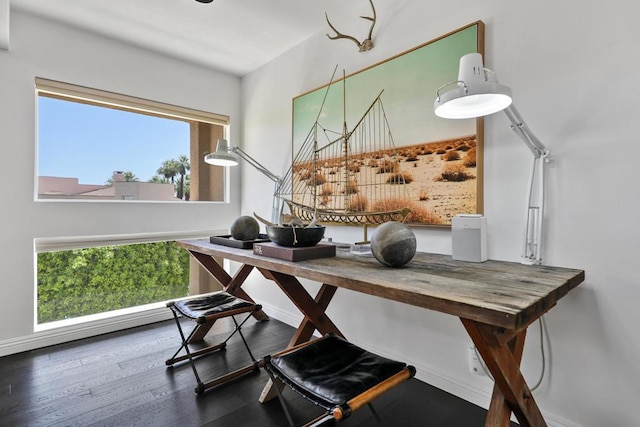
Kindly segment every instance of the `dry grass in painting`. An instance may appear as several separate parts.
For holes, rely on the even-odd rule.
[[[322,166],[315,168],[311,162],[297,163],[294,167],[294,181],[305,184],[308,192],[315,186],[317,205],[323,209],[336,210],[345,209],[352,212],[373,212],[381,210],[397,209],[408,206],[413,212],[409,220],[415,224],[450,224],[451,218],[459,213],[477,213],[477,174],[475,170],[477,163],[477,143],[474,135],[445,141],[418,144],[400,147],[394,153],[390,150],[357,153],[352,156],[347,167],[341,164],[339,159],[324,159]],[[393,196],[397,189],[403,189],[405,196]],[[404,205],[397,206],[397,200],[389,202],[387,198],[398,198]],[[348,181],[344,183],[344,178],[348,173]],[[311,198],[307,196],[306,205]],[[302,201],[294,197],[294,201]]]
[[[347,184],[345,190],[345,194],[357,194],[359,191],[358,185],[355,180],[350,180]]]
[[[425,207],[418,202],[413,200],[396,198],[397,199],[387,199],[376,202],[373,206],[373,211],[389,211],[398,210],[404,208],[409,208],[411,211],[405,220],[405,223],[424,224],[433,224],[435,225],[444,224],[443,219],[431,212]]]
[[[325,176],[319,173],[317,173],[312,177],[308,179],[307,180],[307,185],[310,186],[319,186],[324,184],[328,181],[327,180]]]
[[[397,161],[393,160],[385,159],[379,165],[377,174],[378,173],[394,173],[398,171],[399,169],[399,164]]]
[[[367,212],[369,205],[368,199],[364,196],[358,195],[354,195],[349,198],[347,205],[347,211],[352,212]]]
[[[460,160],[461,157],[459,152],[455,150],[451,150],[449,151],[448,151],[442,156],[443,160],[447,161],[448,162],[458,160]]]
[[[462,164],[446,164],[444,167],[440,177],[436,179],[445,181],[456,182],[467,181],[465,180],[476,178],[467,172],[465,166]]]
[[[476,167],[476,150],[475,148],[471,148],[465,155],[463,159],[463,163],[465,167],[470,168]]]
[[[330,183],[324,183],[321,188],[319,192],[319,195],[322,196],[330,196],[334,194],[333,185]]]
[[[411,174],[406,172],[401,172],[403,173],[394,173],[389,176],[386,181],[389,184],[408,184],[412,182],[413,178]]]

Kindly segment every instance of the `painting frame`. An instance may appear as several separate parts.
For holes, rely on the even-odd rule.
[[[381,89],[379,97],[388,103],[383,108],[384,119],[395,134],[392,139],[402,173],[412,213],[404,219],[409,226],[450,227],[452,217],[459,213],[483,214],[483,170],[484,124],[483,119],[447,120],[436,117],[433,111],[433,102],[440,87],[456,79],[460,57],[467,53],[477,52],[484,56],[484,22],[476,21],[427,42],[353,73],[334,78],[326,84],[297,96],[292,99],[292,166],[290,170],[292,183],[301,164],[302,138],[308,135],[309,125],[322,119],[337,128],[342,120],[343,134],[349,134],[348,123],[360,123],[357,112],[365,110],[373,94]],[[322,222],[337,224],[354,224],[350,221],[330,220]],[[446,168],[459,170],[462,176],[444,172]],[[316,181],[312,186],[314,201],[318,198]],[[375,206],[376,195],[368,197],[367,202]],[[412,152],[418,153],[412,163],[407,160]],[[473,166],[458,167],[472,163],[468,157],[473,153]],[[346,183],[340,193],[346,194]],[[363,225],[374,223],[365,220]],[[416,174],[420,179],[414,179],[412,174]],[[342,105],[336,100],[342,97]],[[431,150],[439,145],[441,149]]]

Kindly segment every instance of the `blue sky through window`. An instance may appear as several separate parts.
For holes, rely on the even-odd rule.
[[[130,171],[141,181],[149,181],[164,161],[178,158],[181,154],[189,157],[190,147],[190,128],[187,122],[162,118],[80,103],[38,96],[38,176],[47,176],[79,178],[80,184],[103,184],[111,178],[114,171]]]

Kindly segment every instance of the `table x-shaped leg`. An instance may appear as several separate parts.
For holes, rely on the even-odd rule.
[[[342,337],[343,336],[336,326],[328,317],[325,312],[337,289],[335,286],[323,284],[314,299],[310,296],[306,290],[296,278],[292,276],[260,269],[263,275],[276,283],[305,316],[299,326],[296,332],[289,343],[288,348],[310,340],[316,328],[321,334],[332,333]],[[270,379],[262,391],[259,401],[264,403],[278,396],[273,384]],[[282,383],[275,386],[282,388]]]
[[[491,403],[484,426],[508,426],[512,411],[522,427],[541,427],[547,425],[520,371],[520,364],[525,341],[526,329],[521,330],[506,341],[500,338],[503,332],[500,328],[466,319],[461,319],[463,324],[492,375],[495,381]]]
[[[211,256],[197,252],[189,251],[202,267],[206,270],[218,281],[225,291],[240,298],[253,302],[253,300],[241,287],[244,282],[254,267],[249,265],[243,264],[232,278],[217,261]],[[203,339],[215,322],[211,322],[204,327],[201,327],[196,336],[192,337],[191,342],[196,342]],[[269,320],[269,317],[261,310],[253,314],[255,318],[260,321]]]

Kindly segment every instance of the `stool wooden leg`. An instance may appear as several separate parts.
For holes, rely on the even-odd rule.
[[[302,427],[318,427],[326,425],[328,425],[327,423],[331,421],[335,421],[334,417],[329,413],[321,415],[320,416],[309,422]]]
[[[194,360],[189,348],[189,340],[191,336],[195,331],[195,328],[187,339],[183,331],[176,311],[173,308],[172,311],[181,339],[181,346],[171,359],[170,359],[165,362],[168,366],[172,366],[178,359],[183,360],[188,359],[198,385],[196,388],[196,392],[200,393],[197,391],[203,388],[203,384],[197,371],[195,367]],[[184,348],[186,355],[177,359],[176,356]]]
[[[242,332],[242,327],[251,316],[251,313],[244,318],[244,320],[239,324],[233,315],[231,317],[235,325],[235,330],[221,343],[218,346],[222,348],[226,346],[227,341],[237,332],[240,336],[245,347],[252,361],[251,364],[241,368],[218,377],[205,383],[199,381],[195,391],[199,394],[203,393],[206,389],[215,387],[233,379],[237,378],[258,370],[259,368],[259,363],[255,358]],[[213,346],[203,350],[206,352],[213,351],[209,349],[217,346]],[[193,353],[194,358],[197,353]]]
[[[282,394],[283,387],[279,386],[271,387],[275,390],[275,394],[279,399],[279,401],[288,421],[290,427],[295,427],[293,420],[285,400]],[[275,377],[272,372],[268,369],[265,370],[270,378],[270,384],[275,384],[282,385]]]
[[[190,344],[194,342],[201,341],[213,324],[214,320],[210,320],[197,324],[188,336],[185,336],[176,308],[173,304],[169,304],[181,338],[181,345],[171,358],[165,361],[167,366],[171,367],[176,363],[183,361],[188,360],[197,382],[195,392],[199,394],[203,393],[206,389],[220,385],[228,381],[258,370],[259,368],[259,363],[255,358],[242,332],[242,327],[250,318],[259,306],[249,307],[250,311],[245,310],[240,312],[247,314],[239,324],[233,314],[228,315],[233,321],[235,326],[234,330],[230,333],[224,341],[193,351],[190,350]],[[227,343],[237,332],[240,336],[242,341],[252,361],[250,365],[225,374],[218,377],[205,383],[201,379],[195,365],[195,359],[203,355],[225,348]],[[181,356],[177,356],[183,349],[185,354]]]

